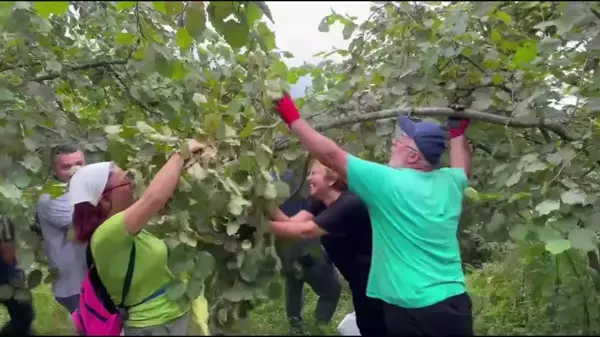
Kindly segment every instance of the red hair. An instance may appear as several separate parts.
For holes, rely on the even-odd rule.
[[[94,232],[106,219],[106,215],[99,206],[94,206],[88,202],[83,202],[75,205],[73,215],[73,225],[77,241],[84,242],[89,242]]]

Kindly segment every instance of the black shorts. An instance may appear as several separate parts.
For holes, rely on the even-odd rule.
[[[402,336],[406,335],[415,336],[473,336],[472,306],[470,298],[466,292],[446,299],[433,305],[421,308],[412,309],[408,309],[386,303],[383,304],[384,317],[387,334],[395,336]]]

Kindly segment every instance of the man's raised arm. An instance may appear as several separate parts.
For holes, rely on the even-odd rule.
[[[337,173],[343,180],[347,180],[347,153],[342,149],[332,140],[322,135],[311,127],[305,120],[301,119],[298,110],[290,96],[286,93],[282,99],[278,103],[277,108],[283,120],[287,123],[291,130],[299,139],[302,145],[323,164]]]
[[[469,120],[452,117],[450,117],[448,122],[450,137],[450,163],[452,168],[463,168],[468,178],[470,176],[471,168],[471,153],[468,142],[465,135],[466,130],[469,124]]]

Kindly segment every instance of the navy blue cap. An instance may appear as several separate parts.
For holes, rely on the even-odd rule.
[[[438,165],[441,157],[446,149],[446,136],[445,132],[440,125],[432,122],[424,121],[415,122],[408,117],[403,115],[398,117],[398,124],[402,131],[409,137],[413,139],[418,149],[429,163],[434,166]]]

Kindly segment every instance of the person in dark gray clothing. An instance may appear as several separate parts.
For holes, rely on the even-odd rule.
[[[285,240],[278,238],[277,243],[279,255],[282,261],[285,281],[285,305],[286,313],[292,332],[296,334],[303,334],[301,325],[304,300],[304,284],[307,283],[317,293],[318,299],[314,314],[315,318],[318,322],[326,323],[330,322],[336,310],[341,292],[341,287],[336,270],[322,246],[319,238]],[[310,200],[303,196],[308,194],[308,185],[303,179],[295,184],[301,184],[298,191],[278,208],[282,212],[288,217],[303,216],[300,212],[308,207]],[[294,185],[292,171],[287,171],[284,176],[284,180]]]
[[[75,243],[67,237],[71,226],[73,207],[70,203],[66,194],[54,199],[49,195],[45,194],[39,198],[36,209],[36,215],[43,237],[46,252],[50,266],[57,271],[57,277],[52,284],[52,289],[56,300],[71,313],[79,306],[79,295],[81,284],[87,272],[86,261],[86,244]],[[83,166],[85,163],[83,151],[76,145],[62,145],[55,147],[52,151],[52,172],[56,180],[65,183],[69,181],[75,166]]]
[[[14,224],[10,219],[4,216],[0,216],[0,285],[10,285],[14,287],[17,283],[24,285],[25,279],[24,272],[17,266]],[[32,323],[34,319],[34,313],[32,301],[27,301],[17,300],[13,297],[2,301],[5,306],[11,319],[4,325],[0,331],[0,336],[6,336],[33,335],[32,327]]]
[[[318,297],[317,303],[314,314],[316,320],[321,323],[330,323],[337,307],[341,291],[341,286],[334,266],[326,253],[323,249],[319,237],[309,239],[299,239],[294,241],[289,245],[287,253],[292,264],[291,268],[285,272],[285,302],[286,314],[292,329],[299,333],[301,332],[302,310],[304,302],[304,284],[307,283],[314,290]],[[283,204],[280,208],[287,216],[293,216],[306,207],[307,199]]]

